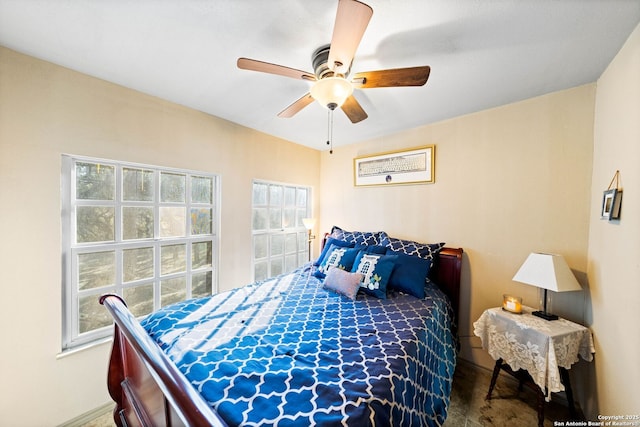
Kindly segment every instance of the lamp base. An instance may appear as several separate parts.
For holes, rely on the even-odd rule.
[[[548,321],[557,320],[559,317],[556,315],[540,310],[541,311],[536,311],[532,312],[532,315],[542,318]]]

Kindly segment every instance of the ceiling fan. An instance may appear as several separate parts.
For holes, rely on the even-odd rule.
[[[413,86],[421,86],[425,84],[430,74],[430,66],[422,66],[363,72],[359,72],[349,76],[354,55],[367,27],[374,10],[369,6],[357,0],[339,0],[331,43],[315,50],[312,55],[313,73],[248,58],[238,58],[237,68],[267,73],[314,82],[309,92],[291,104],[278,114],[279,117],[290,118],[315,100],[332,111],[339,107],[343,110],[352,123],[357,123],[367,118],[367,114],[353,95],[354,88],[363,89],[386,87]]]

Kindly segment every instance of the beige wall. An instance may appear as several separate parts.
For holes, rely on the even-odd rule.
[[[591,193],[588,273],[590,292],[590,311],[586,319],[593,330],[596,349],[595,362],[589,371],[590,378],[585,411],[592,419],[599,414],[610,415],[640,414],[640,401],[637,390],[640,383],[640,277],[640,127],[640,26],[638,26],[597,83],[594,134],[594,162]],[[608,222],[600,219],[599,213],[602,201],[602,192],[607,189],[616,170],[620,171],[620,183],[623,190],[622,214],[619,221]]]
[[[0,425],[23,426],[47,426],[56,425],[108,402],[105,377],[109,349],[107,345],[59,358],[61,339],[61,261],[60,186],[61,154],[65,153],[210,172],[220,175],[222,199],[219,279],[223,290],[250,282],[251,180],[257,178],[319,187],[320,155],[318,151],[268,136],[210,116],[41,61],[0,47],[0,204],[1,208],[0,235],[0,283],[3,299],[0,321],[3,330],[0,369]]]
[[[584,278],[586,271],[591,184],[594,84],[575,88],[396,134],[392,136],[334,150],[334,155],[325,152],[322,156],[321,229],[328,230],[334,223],[346,229],[371,230],[383,229],[394,236],[426,242],[445,241],[448,245],[465,249],[463,272],[460,323],[462,357],[488,367],[494,364],[473,335],[472,324],[486,308],[499,305],[504,292],[522,296],[526,305],[538,306],[538,293],[536,288],[510,280],[531,251],[544,251],[564,254],[570,266]],[[418,145],[436,144],[435,184],[421,185],[357,188],[352,185],[353,157]],[[563,304],[556,311],[578,321],[583,321],[584,292],[563,296]]]

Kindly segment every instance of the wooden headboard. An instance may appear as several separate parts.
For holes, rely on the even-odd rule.
[[[463,248],[452,248],[444,247],[434,261],[434,265],[430,273],[430,279],[434,281],[449,298],[457,319],[459,319],[460,280]]]

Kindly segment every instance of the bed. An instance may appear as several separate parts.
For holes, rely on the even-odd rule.
[[[317,262],[303,266],[290,273],[205,298],[185,301],[168,306],[138,321],[130,312],[121,297],[112,293],[99,298],[114,319],[114,338],[108,373],[108,390],[115,403],[114,420],[118,426],[263,426],[405,425],[440,426],[446,418],[457,350],[455,323],[458,307],[462,249],[429,244],[427,253],[410,241],[390,238],[381,232],[373,243],[367,240],[368,233],[347,232],[335,226]],[[428,279],[420,285],[425,297],[416,297],[399,282],[389,279],[388,289],[364,289],[365,278],[379,279],[386,261],[393,259],[392,273],[399,273],[401,261],[413,263],[421,255],[429,260]],[[338,263],[333,255],[356,253],[352,269],[345,269],[346,255]],[[355,270],[362,267],[365,258],[374,260],[375,274]],[[359,281],[356,291],[342,284]]]

